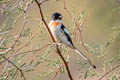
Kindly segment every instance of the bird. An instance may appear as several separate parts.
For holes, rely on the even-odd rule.
[[[48,25],[49,28],[51,33],[52,33],[52,35],[55,40],[55,41],[58,45],[62,43],[63,44],[73,49],[74,51],[75,49],[75,53],[76,52],[84,59],[89,62],[89,63],[92,67],[96,69],[96,66],[91,62],[92,61],[88,59],[83,53],[84,52],[82,52],[76,47],[75,46],[73,43],[69,33],[66,27],[63,25],[62,20],[62,15],[60,13],[56,12],[52,14],[51,19]]]

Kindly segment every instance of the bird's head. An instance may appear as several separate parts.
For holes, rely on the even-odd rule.
[[[51,17],[53,21],[54,20],[58,20],[61,21],[62,19],[62,15],[61,14],[56,12],[57,13],[53,13]]]

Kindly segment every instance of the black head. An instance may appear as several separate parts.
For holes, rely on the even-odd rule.
[[[62,19],[62,15],[61,14],[56,12],[57,13],[53,13],[51,17],[53,21],[54,20],[61,20]]]

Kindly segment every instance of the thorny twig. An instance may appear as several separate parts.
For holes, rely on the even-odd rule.
[[[44,18],[41,7],[40,2],[39,4],[38,0],[35,0],[36,3],[39,9],[41,19],[46,27],[50,35],[50,37],[51,37],[53,42],[55,42],[54,38],[53,37],[47,24]],[[58,55],[59,55],[63,62],[65,66],[70,80],[73,80],[72,76],[69,69],[68,65],[63,56],[58,48],[58,45],[56,43],[56,47]]]
[[[19,53],[14,54],[14,55],[7,59],[10,60],[11,60],[19,55],[21,55],[27,53],[35,52],[40,51],[45,48],[49,46],[50,45],[52,44],[46,44],[46,45],[38,49],[31,50]],[[7,61],[2,72],[3,73],[6,69],[9,63]],[[3,60],[0,64],[1,64],[6,60]]]
[[[5,80],[8,80],[10,73],[9,71],[6,75],[6,76]]]
[[[21,74],[21,77],[25,78],[23,79],[26,80],[24,75],[21,69],[18,67],[12,62],[4,56],[1,57],[3,58],[10,63],[15,67],[18,69],[16,70],[19,70]]]
[[[56,72],[55,75],[49,80],[54,80],[63,67],[64,66],[60,66]]]
[[[112,72],[114,70],[120,67],[120,65],[117,65],[117,66],[113,68],[109,71],[104,74],[101,78],[98,79],[101,80],[106,76]]]
[[[6,53],[12,49],[14,49],[14,47],[15,47],[17,42],[20,38],[24,30],[24,28],[27,22],[27,18],[26,11],[30,3],[30,2],[29,0],[26,4],[25,8],[24,9],[24,19],[21,31],[19,35],[12,46],[12,47],[9,48],[5,51],[3,53]],[[2,51],[1,54],[2,58],[6,60],[7,62],[5,66],[5,69],[8,64],[9,63],[11,63],[15,68],[16,66],[17,70],[19,70],[21,74],[21,75],[24,79],[25,80],[25,77],[21,69],[18,67],[8,59],[3,55],[2,55]],[[3,61],[2,60],[2,62],[3,62]]]
[[[17,53],[17,52],[26,47],[30,44],[31,40],[32,40],[39,34],[37,33],[33,36],[32,37],[28,42],[29,43],[27,43],[21,47],[16,50],[13,56],[12,56],[8,59],[10,60],[17,56],[18,55],[22,54],[22,53]],[[27,51],[28,52],[23,52],[23,54],[25,53],[36,51],[38,51],[47,46],[51,44],[48,44],[43,47],[39,49]]]
[[[29,0],[26,4],[25,8],[24,9],[24,19],[21,31],[19,35],[15,41],[11,48],[14,50],[14,48],[16,45],[22,34],[24,30],[25,26],[27,22],[27,16],[26,12],[28,8],[29,4],[30,6],[30,2]]]
[[[3,35],[8,33],[10,31],[4,31],[6,32],[1,32],[0,35]]]
[[[50,1],[48,0],[40,0],[40,4],[42,4],[47,1]]]
[[[16,50],[14,54],[16,55],[17,52],[26,47],[30,44],[30,42],[40,33],[36,33],[26,44]]]
[[[46,45],[38,49],[31,50],[19,53],[17,53],[10,58],[11,59],[19,55],[27,53],[36,52],[41,50],[49,46],[50,45],[52,44],[46,44]]]
[[[81,43],[85,50],[89,52],[89,51],[85,45],[84,46],[84,42],[82,36],[82,31],[81,30],[83,25],[87,18],[84,19],[83,22],[81,22],[80,26],[79,24],[71,14],[68,10],[66,4],[65,0],[63,0],[64,6],[65,11],[67,12],[69,16],[73,19],[75,24],[77,27],[80,34],[80,37]],[[90,58],[92,62],[93,65],[94,63],[94,61],[91,54],[88,54],[88,55]],[[76,35],[75,34],[75,36],[76,36]]]
[[[14,80],[17,80],[18,70],[17,70],[15,75]]]
[[[8,59],[10,60],[17,56],[17,55],[21,53],[17,53],[17,52],[26,47],[29,45],[30,41],[34,39],[38,34],[37,32],[34,36],[33,34],[33,37],[27,42],[29,43],[27,43],[21,47],[16,50],[14,54],[15,55],[13,55],[9,58]],[[8,49],[5,51],[4,52],[0,52],[0,54],[2,54],[6,53],[12,49],[11,47],[10,49]],[[0,62],[0,64],[1,64],[6,60],[4,60]],[[1,43],[0,42],[0,44],[1,44]],[[47,43],[47,45],[48,45],[48,44]],[[34,51],[34,50],[33,49],[33,51]],[[6,64],[7,64],[7,63],[6,62]]]

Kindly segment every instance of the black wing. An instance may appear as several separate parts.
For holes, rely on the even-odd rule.
[[[70,36],[69,35],[66,31],[67,30],[63,24],[62,23],[61,30],[63,30],[63,31],[66,36],[68,41],[73,45],[73,43]]]

